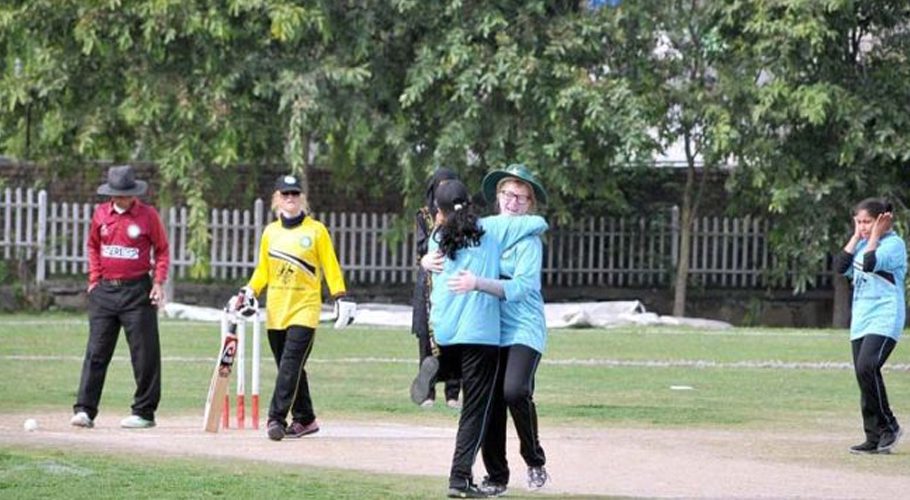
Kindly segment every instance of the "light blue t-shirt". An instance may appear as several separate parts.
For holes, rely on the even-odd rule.
[[[543,246],[540,236],[532,235],[523,238],[513,246],[506,249],[502,255],[500,273],[501,277],[506,278],[502,283],[505,294],[505,300],[501,302],[501,347],[519,344],[527,346],[542,354],[546,348],[547,333],[544,310],[544,303],[541,291],[541,275]]]
[[[493,216],[480,219],[479,224],[485,231],[479,245],[458,250],[455,259],[445,259],[442,273],[432,273],[430,322],[433,327],[436,341],[439,345],[466,344],[500,345],[500,300],[492,295],[481,293],[456,294],[448,289],[448,281],[462,270],[470,270],[475,276],[491,279],[498,279],[500,275],[500,259],[504,248],[509,248],[525,236],[542,233],[548,226],[544,219],[538,216]],[[428,252],[436,252],[439,247],[435,231],[428,244]]]
[[[907,255],[905,242],[891,230],[881,238],[875,251],[876,263],[873,272],[863,272],[864,249],[869,243],[864,238],[855,247],[853,265],[844,275],[853,279],[853,295],[850,340],[854,340],[869,334],[876,334],[891,337],[896,341],[900,339],[906,318],[905,293],[904,287],[907,268]],[[894,283],[875,273],[877,271],[889,273],[894,277]]]

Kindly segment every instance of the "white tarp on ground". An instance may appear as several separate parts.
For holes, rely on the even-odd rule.
[[[647,312],[640,301],[618,301],[545,304],[545,315],[548,328],[606,328],[633,325],[656,325],[689,326],[701,328],[720,329],[732,327],[729,323],[713,320],[694,318],[682,318],[670,316],[661,316],[655,313]],[[412,308],[406,305],[400,305],[373,303],[358,303],[355,325],[364,325],[409,328],[411,324]],[[220,321],[221,311],[217,309],[174,303],[168,303],[165,308],[165,315],[170,318],[206,321]],[[320,317],[321,321],[327,322],[332,320],[332,307],[324,306]]]

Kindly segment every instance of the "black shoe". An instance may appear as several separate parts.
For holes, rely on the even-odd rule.
[[[485,476],[480,486],[480,489],[487,493],[491,497],[497,497],[502,495],[507,492],[507,486],[506,484],[490,480],[489,476]]]
[[[281,441],[285,437],[286,433],[286,428],[284,423],[276,420],[268,422],[267,430],[267,434],[270,440]]]
[[[488,498],[492,496],[474,484],[467,481],[464,486],[456,487],[450,486],[447,495],[450,498]]]
[[[860,444],[850,447],[850,453],[857,454],[878,454],[878,444],[870,441],[866,441]]]
[[[430,393],[437,373],[439,369],[439,361],[436,357],[428,356],[421,363],[418,374],[411,384],[410,391],[411,400],[417,405],[421,405],[425,401],[430,398]]]
[[[877,452],[886,454],[891,452],[898,444],[903,434],[903,429],[899,426],[896,432],[887,431],[882,434],[877,447]]]

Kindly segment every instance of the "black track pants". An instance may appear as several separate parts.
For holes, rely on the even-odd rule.
[[[463,391],[463,405],[460,416],[449,481],[452,487],[463,487],[467,482],[472,481],[472,468],[483,439],[491,407],[498,369],[498,346],[472,344],[459,344],[443,348],[443,352],[450,355],[454,352],[460,361]]]
[[[292,414],[292,420],[307,425],[316,419],[309,389],[305,365],[314,343],[315,329],[308,327],[293,325],[286,330],[268,330],[269,343],[278,368],[275,386],[269,410],[269,421],[275,420],[286,423],[288,412]]]
[[[896,345],[896,341],[889,337],[872,334],[868,334],[851,342],[855,372],[861,395],[860,404],[866,438],[869,442],[878,443],[883,432],[887,431],[896,432],[899,426],[891,410],[881,372],[881,368],[885,363]]]

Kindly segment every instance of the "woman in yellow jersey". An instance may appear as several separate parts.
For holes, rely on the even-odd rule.
[[[308,206],[299,181],[295,176],[287,175],[277,179],[274,206],[279,218],[264,229],[261,239],[257,266],[247,285],[241,289],[241,300],[244,304],[267,288],[266,321],[269,343],[279,369],[269,410],[267,432],[270,439],[278,441],[284,438],[297,438],[319,431],[310,395],[305,365],[313,344],[322,304],[321,282],[324,277],[335,304],[337,319],[334,328],[343,328],[352,322],[356,307],[353,302],[343,299],[346,293],[344,279],[326,226],[307,215]],[[292,418],[289,426],[286,421],[289,411]]]

